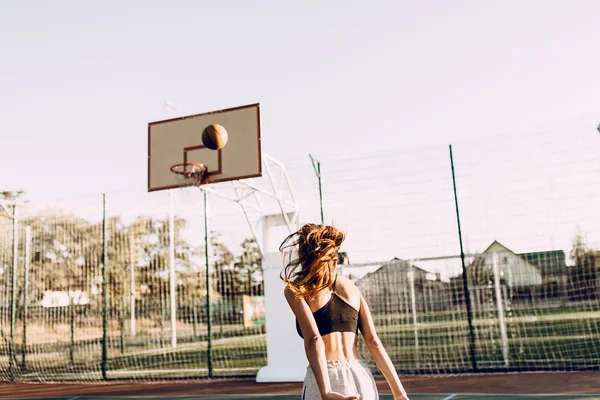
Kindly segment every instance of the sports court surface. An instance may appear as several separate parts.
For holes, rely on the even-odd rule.
[[[301,399],[301,383],[273,383],[257,384],[251,379],[222,379],[199,381],[143,384],[139,383],[73,384],[0,384],[0,398],[41,399],[63,399],[67,400],[98,399],[115,400],[120,399],[168,399],[231,400],[252,399],[297,400]],[[519,373],[472,375],[403,377],[402,381],[412,400],[481,400],[554,399],[575,400],[579,399],[600,400],[600,370],[580,372],[550,373]],[[379,379],[380,399],[384,400],[393,399],[385,382]]]
[[[435,395],[423,394],[410,395],[411,400],[473,400],[477,399],[488,400],[501,400],[534,399],[538,400],[549,399],[554,399],[575,400],[579,399],[600,400],[600,395],[585,395],[573,396],[551,395],[500,395],[478,394],[437,394]],[[169,397],[151,397],[140,395],[141,396],[120,397],[116,396],[112,397],[100,396],[63,397],[55,398],[43,398],[45,399],[68,400],[82,400],[86,399],[103,400],[152,399],[162,400],[179,399],[218,400],[268,399],[277,400],[297,400],[301,399],[301,395],[247,395],[199,396]],[[391,400],[394,398],[389,394],[380,395],[380,400]]]

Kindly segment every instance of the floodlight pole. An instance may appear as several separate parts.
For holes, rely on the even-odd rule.
[[[316,159],[310,154],[309,154],[315,173],[318,179],[319,194],[320,208],[321,224],[324,224],[323,199],[322,192],[321,165],[320,163],[321,162]]]

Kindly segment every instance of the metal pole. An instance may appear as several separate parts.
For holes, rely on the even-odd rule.
[[[205,239],[205,254],[206,276],[206,286],[207,294],[206,298],[207,316],[207,359],[208,377],[212,378],[213,373],[212,358],[212,319],[211,304],[210,287],[209,258],[208,216],[207,213],[208,208],[207,203],[207,195],[206,191],[203,191],[204,207],[204,217]]]
[[[136,312],[135,301],[136,303],[135,294],[135,235],[132,226],[130,229],[130,321],[130,332],[132,336],[136,336]]]
[[[407,275],[409,279],[410,287],[411,307],[412,311],[413,323],[413,327],[415,342],[415,347],[416,363],[418,369],[420,366],[420,356],[419,343],[418,326],[417,309],[416,305],[415,284],[415,274],[411,263],[411,271],[408,272]]]
[[[122,293],[120,300],[120,348],[121,354],[125,354],[125,309],[126,311],[125,302],[125,292]]]
[[[500,329],[502,345],[503,349],[503,355],[505,367],[509,367],[509,349],[506,324],[504,313],[504,308],[502,292],[501,288],[500,275],[500,270],[498,260],[498,255],[495,251],[493,254],[493,270],[494,278],[495,294],[498,311]]]
[[[102,292],[103,296],[103,300],[102,349],[102,358],[101,365],[102,377],[105,381],[107,378],[108,343],[107,331],[108,329],[108,309],[109,301],[108,286],[107,245],[107,236],[106,213],[106,194],[104,193],[102,197],[102,262],[103,284],[103,288]]]
[[[71,364],[74,364],[75,360],[74,361],[75,343],[75,307],[74,296],[72,293],[69,297],[70,302],[69,303],[69,308],[70,330],[70,346],[69,351]]]
[[[175,239],[174,208],[173,191],[172,188],[169,192],[170,201],[169,224],[169,242],[170,246],[169,250],[170,274],[170,306],[171,328],[171,347],[177,347],[177,332],[176,328],[177,316],[176,291],[175,255]]]
[[[475,338],[472,317],[471,301],[468,286],[468,280],[465,262],[465,257],[463,248],[462,233],[460,221],[459,209],[456,186],[456,182],[453,158],[452,145],[449,145],[450,158],[451,164],[453,186],[457,221],[460,249],[462,268],[463,284],[469,329],[470,345],[470,352],[472,367],[474,371],[478,371],[475,344]]]
[[[19,222],[17,205],[15,203],[13,206],[13,263],[12,270],[11,293],[11,316],[10,339],[10,356],[9,367],[11,379],[15,380],[16,366],[16,353],[15,340],[16,328],[17,306],[17,289],[18,267],[18,257],[19,259],[18,248],[19,244],[18,237],[18,228]]]
[[[192,312],[193,333],[193,339],[196,340],[197,336],[197,301],[194,295],[193,299]]]
[[[25,232],[25,249],[24,272],[24,287],[23,310],[23,334],[22,357],[22,369],[26,370],[27,337],[28,303],[29,303],[28,295],[29,287],[29,274],[31,254],[31,243],[32,239],[31,234],[31,227],[27,225]]]
[[[318,179],[319,194],[320,208],[321,224],[324,224],[323,199],[322,191],[321,170],[321,165],[319,161],[315,159],[312,155],[309,154],[316,175]]]

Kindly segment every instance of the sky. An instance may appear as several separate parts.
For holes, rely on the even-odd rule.
[[[494,238],[503,237],[506,245],[522,251],[531,248],[565,247],[581,226],[597,244],[599,215],[592,204],[598,193],[600,137],[595,129],[600,120],[600,54],[598,50],[600,2],[594,0],[430,1],[311,1],[297,2],[263,1],[19,1],[0,0],[0,190],[25,190],[31,203],[98,204],[98,193],[117,193],[124,210],[132,197],[137,207],[152,209],[152,203],[165,204],[165,194],[143,195],[147,180],[147,122],[168,118],[162,106],[172,100],[181,116],[260,102],[263,150],[288,165],[306,218],[317,218],[314,175],[307,156],[314,153],[323,163],[327,216],[349,230],[348,245],[357,260],[384,259],[394,255],[415,258],[431,255],[456,254],[456,221],[448,165],[448,144],[453,143],[464,164],[462,185],[468,247],[481,252]],[[485,201],[499,212],[491,216],[481,208],[480,194],[494,192],[499,195]],[[499,185],[485,187],[494,173],[494,181],[508,184],[513,197],[503,195]],[[509,218],[533,228],[529,230],[513,225],[499,226]],[[489,168],[465,168],[483,160]],[[566,193],[582,193],[580,199],[564,199]],[[418,195],[429,190],[436,194],[423,199]],[[223,225],[233,233],[237,222]],[[534,163],[533,154],[545,156]]]

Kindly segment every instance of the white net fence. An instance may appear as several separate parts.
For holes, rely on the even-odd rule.
[[[464,281],[448,147],[436,147],[407,151],[385,151],[364,155],[317,155],[322,165],[324,219],[349,233],[343,250],[350,259],[341,272],[355,281],[369,303],[381,338],[399,372],[410,374],[438,374],[511,370],[573,370],[597,368],[600,363],[600,186],[600,140],[588,132],[572,128],[453,145],[468,291]],[[244,216],[234,205],[209,195],[209,260],[206,266],[202,201],[199,191],[176,195],[172,230],[168,193],[108,193],[106,219],[102,218],[102,196],[64,200],[49,204],[27,204],[20,206],[17,220],[3,212],[0,221],[0,380],[7,381],[97,381],[107,378],[145,380],[239,376],[252,376],[267,363],[264,319],[270,317],[262,309],[264,291],[260,254]],[[319,221],[320,215],[316,178],[308,157],[287,162],[304,221]],[[360,352],[372,363],[361,341]]]

